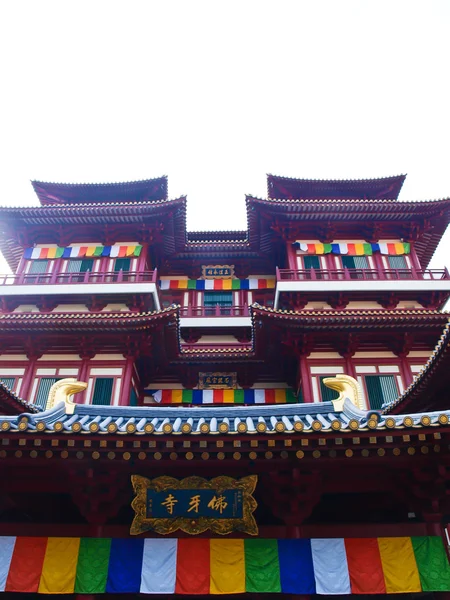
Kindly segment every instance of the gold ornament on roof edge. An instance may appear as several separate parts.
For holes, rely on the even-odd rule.
[[[335,412],[342,412],[343,410],[345,399],[347,398],[358,408],[362,410],[364,409],[361,389],[359,383],[353,377],[342,374],[337,374],[335,377],[323,379],[324,385],[340,393],[339,398],[332,400],[333,405]]]
[[[87,387],[87,383],[78,381],[74,378],[67,378],[58,381],[51,386],[46,405],[46,411],[56,406],[59,402],[64,402],[66,406],[66,414],[74,414],[75,404],[70,398],[75,394],[84,391]]]

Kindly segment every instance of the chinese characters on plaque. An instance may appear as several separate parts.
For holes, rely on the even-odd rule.
[[[202,268],[202,278],[207,279],[229,279],[234,277],[234,265],[203,265]]]
[[[239,489],[232,489],[224,490],[220,493],[210,489],[168,489],[162,492],[158,492],[152,489],[147,489],[147,518],[168,518],[202,516],[214,518],[242,518],[243,491]]]
[[[252,495],[257,484],[257,476],[248,476],[238,480],[225,476],[208,480],[195,476],[180,480],[165,476],[151,480],[137,475],[132,475],[132,482],[136,496],[131,504],[136,514],[129,532],[135,535],[151,529],[162,534],[171,533],[179,529],[191,534],[197,534],[209,529],[214,532],[224,535],[238,530],[255,536],[258,531],[253,515],[257,505]]]
[[[199,383],[198,385],[199,389],[236,389],[237,385],[237,372],[228,373],[208,372],[199,372]]]

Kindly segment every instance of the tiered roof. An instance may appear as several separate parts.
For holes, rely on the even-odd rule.
[[[422,267],[426,268],[434,253],[450,221],[450,199],[432,201],[402,202],[394,200],[326,199],[298,199],[294,200],[278,199],[260,199],[253,196],[246,196],[249,227],[249,240],[252,248],[258,246],[264,252],[269,252],[273,246],[273,225],[286,230],[292,227],[293,235],[297,235],[296,230],[301,229],[305,237],[317,237],[317,227],[327,227],[332,226],[339,228],[341,237],[359,228],[370,226],[370,224],[379,223],[383,225],[383,237],[398,237],[400,228],[404,227],[406,234],[411,224],[426,226],[423,231],[417,231],[418,238],[414,245]]]
[[[225,260],[245,258],[254,266],[270,266],[282,231],[289,239],[289,233],[317,237],[320,231],[332,226],[342,238],[374,223],[381,223],[383,237],[415,239],[415,247],[423,269],[427,266],[450,220],[450,199],[414,202],[398,202],[397,198],[405,176],[357,180],[317,180],[293,179],[268,175],[269,199],[260,199],[250,195],[246,197],[248,226],[247,231],[186,232],[186,197],[167,200],[167,177],[136,182],[105,184],[57,184],[33,181],[33,185],[42,204],[39,208],[0,208],[0,248],[12,269],[16,268],[23,250],[23,237],[19,238],[16,230],[44,226],[84,225],[76,234],[97,236],[100,225],[119,224],[127,235],[126,226],[139,225],[139,232],[158,223],[161,228],[161,258],[188,262],[202,260],[207,254]]]
[[[40,201],[43,206],[58,204],[83,204],[125,202],[144,202],[166,200],[168,192],[168,180],[167,176],[157,178],[130,182],[106,183],[57,183],[37,181],[32,181],[32,185]]]
[[[267,183],[268,198],[275,199],[397,199],[405,179],[406,175],[393,176],[381,178],[340,180],[342,179],[326,180],[302,179],[278,176],[267,174]]]

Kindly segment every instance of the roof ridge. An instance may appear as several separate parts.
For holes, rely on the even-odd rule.
[[[279,179],[284,179],[296,181],[309,182],[313,183],[322,182],[326,183],[345,182],[345,183],[352,182],[358,183],[363,182],[368,182],[383,181],[395,179],[406,178],[407,174],[400,174],[396,175],[379,177],[363,178],[349,178],[345,179],[333,178],[328,179],[314,178],[310,179],[308,178],[294,177],[277,175],[270,173],[265,174],[268,178],[271,177]]]
[[[99,187],[111,185],[124,185],[153,182],[163,179],[168,180],[168,175],[164,175],[156,177],[144,179],[134,180],[119,181],[101,182],[75,182],[68,183],[60,181],[61,182],[56,181],[30,180],[32,185],[36,184],[51,185],[65,186],[69,187],[86,186]]]

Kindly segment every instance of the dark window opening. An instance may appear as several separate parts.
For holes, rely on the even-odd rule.
[[[129,402],[130,406],[138,406],[138,396],[135,389],[132,387],[130,394],[130,397]]]
[[[75,282],[84,280],[84,274],[88,271],[92,273],[94,264],[94,259],[73,259],[68,261],[67,269],[67,273],[73,274],[71,280],[71,281]],[[75,276],[78,272],[81,276]]]
[[[341,256],[342,263],[343,267],[350,270],[350,279],[363,279],[364,275],[360,272],[354,270],[364,270],[369,268],[368,260],[366,256]]]
[[[56,382],[60,380],[60,378],[49,377],[45,377],[40,379],[34,404],[44,409],[45,409],[47,402],[49,393],[51,388]]]
[[[383,405],[391,402],[397,398],[399,394],[396,381],[394,375],[366,375],[365,380],[368,397],[369,405],[371,409],[377,410],[381,409]]]
[[[30,267],[28,273],[29,274],[44,274],[47,272],[48,260],[42,260],[38,259],[40,260],[35,260],[31,261]]]
[[[324,379],[336,376],[334,375],[327,375],[325,376],[320,376],[320,391],[322,402],[328,402],[336,399],[339,397],[339,393],[336,391],[324,385]]]
[[[118,258],[115,260],[114,267],[114,271],[117,272],[121,270],[125,272],[131,271],[130,270],[131,262],[131,258]]]
[[[91,404],[102,405],[110,405],[112,400],[113,378],[96,378],[95,382],[92,400]]]
[[[222,315],[227,315],[231,314],[231,308],[233,304],[233,296],[231,291],[221,291],[217,292],[213,291],[204,291],[204,306],[206,315],[214,315],[218,312]]]

